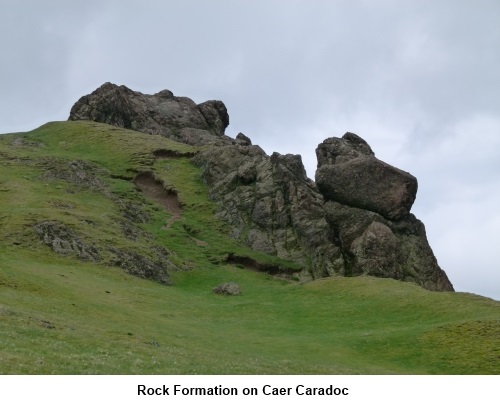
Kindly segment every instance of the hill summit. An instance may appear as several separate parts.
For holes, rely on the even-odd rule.
[[[446,274],[439,266],[426,237],[424,225],[410,211],[417,194],[417,179],[410,174],[379,160],[366,141],[352,133],[326,139],[316,149],[318,164],[315,182],[307,177],[300,155],[274,153],[270,156],[241,132],[234,139],[223,133],[229,124],[229,115],[223,102],[213,100],[198,104],[186,97],[176,97],[168,89],[149,96],[122,86],[106,83],[90,94],[81,97],[71,109],[69,121],[90,120],[163,137],[197,147],[190,161],[201,169],[201,176],[209,191],[209,196],[217,205],[215,216],[227,224],[232,238],[255,251],[274,256],[297,265],[292,268],[263,264],[248,256],[229,254],[228,260],[270,272],[287,273],[304,281],[326,277],[368,275],[413,282],[427,289],[437,291],[453,291],[453,287]],[[170,151],[155,151],[168,159]]]

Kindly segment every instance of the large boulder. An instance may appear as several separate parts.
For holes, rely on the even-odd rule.
[[[368,144],[358,136],[348,132],[341,138],[329,138],[319,145],[316,151],[318,159],[318,168],[316,172],[316,182],[319,189],[326,199],[336,201],[351,206],[376,212],[388,219],[395,220],[402,218],[409,213],[415,199],[417,190],[417,181],[414,176],[377,159]]]
[[[212,143],[224,136],[224,130],[229,124],[229,117],[225,105],[220,101],[207,101],[198,105],[192,100],[186,97],[176,97],[170,90],[164,90],[152,95],[147,95],[132,90],[124,86],[120,86],[110,83],[105,83],[93,92],[80,98],[73,106],[70,113],[69,120],[91,120],[151,134],[159,134],[177,141],[194,145],[204,145]]]

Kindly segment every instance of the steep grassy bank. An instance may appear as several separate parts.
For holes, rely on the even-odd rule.
[[[161,138],[88,122],[51,123],[29,133],[0,136],[0,373],[43,374],[219,374],[456,373],[467,374],[500,373],[500,302],[468,294],[430,292],[408,283],[368,277],[324,279],[302,286],[225,262],[229,252],[292,271],[296,265],[248,250],[226,236],[226,227],[214,218],[215,207],[189,158],[197,149]],[[129,275],[114,264],[110,246],[150,257],[152,246],[165,246],[177,271],[170,271],[172,287]],[[67,257],[55,254],[34,231],[33,224],[52,220],[70,227],[87,245],[93,245],[100,254],[98,262],[84,261],[69,253]],[[166,189],[177,194],[181,218],[168,222],[172,215],[139,191],[132,181],[141,172],[151,173]],[[243,293],[237,297],[220,297],[210,290],[223,281],[239,282]]]

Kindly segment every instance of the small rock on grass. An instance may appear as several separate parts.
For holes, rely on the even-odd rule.
[[[239,285],[233,282],[228,282],[221,284],[213,289],[212,291],[217,294],[222,295],[240,295],[241,291]]]

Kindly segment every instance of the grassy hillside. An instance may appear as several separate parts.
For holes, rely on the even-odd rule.
[[[248,250],[227,237],[228,229],[214,217],[215,207],[189,158],[197,149],[156,136],[150,136],[91,122],[64,122],[47,124],[32,132],[0,136],[0,373],[5,374],[402,374],[500,374],[500,302],[463,293],[434,293],[409,283],[367,277],[326,279],[302,285],[248,269],[225,260],[230,253],[291,270],[299,266]],[[167,247],[169,259],[178,270],[170,272],[171,287],[133,276],[116,266],[111,248],[148,256],[156,246]],[[97,261],[55,254],[35,232],[34,225],[43,221],[54,221],[70,228],[86,244],[100,253]],[[178,200],[180,215],[165,210],[160,204],[140,191],[132,180],[141,172],[148,172]],[[225,297],[212,294],[212,288],[227,280],[240,283],[242,296]]]

